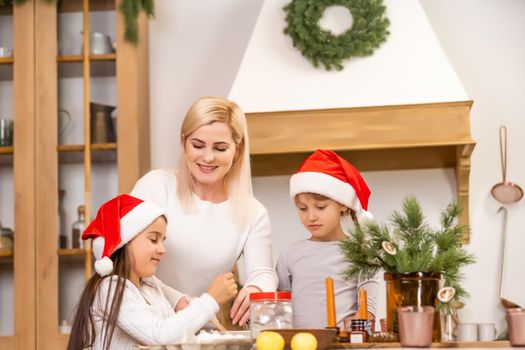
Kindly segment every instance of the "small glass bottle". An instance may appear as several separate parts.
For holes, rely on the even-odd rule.
[[[66,234],[65,235],[66,229],[65,221],[66,219],[66,212],[63,205],[65,193],[65,190],[59,190],[58,203],[58,215],[57,222],[59,241],[59,248],[64,249],[68,248],[68,240]]]
[[[440,311],[441,338],[441,342],[446,343],[456,342],[456,329],[458,321],[458,316],[457,311],[451,303],[444,303],[441,308]]]
[[[349,337],[350,343],[364,343],[368,341],[368,331],[367,333],[368,321],[366,320],[359,320],[353,319],[355,320],[351,320],[350,324],[349,333]]]
[[[85,218],[85,207],[84,205],[80,205],[77,210],[78,216],[78,220],[73,223],[72,228],[72,248],[83,248],[84,244],[81,238],[82,234],[84,231],[86,227]]]

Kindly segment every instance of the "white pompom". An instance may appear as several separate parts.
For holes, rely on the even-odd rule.
[[[113,270],[113,264],[112,260],[108,257],[102,257],[104,258],[95,261],[95,269],[98,274],[103,277],[109,275]]]
[[[374,217],[371,212],[365,211],[364,210],[357,214],[357,218],[360,225],[364,224],[368,221],[372,221],[374,218]]]

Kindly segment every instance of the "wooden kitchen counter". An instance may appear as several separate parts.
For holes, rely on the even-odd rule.
[[[505,348],[512,349],[508,341],[494,341],[490,342],[472,342],[450,343],[433,343],[431,348],[444,348],[442,349],[451,348],[479,348],[477,349],[486,348]],[[335,343],[330,346],[329,349],[381,349],[385,348],[392,349],[402,349],[400,342],[392,342],[390,343],[353,343],[355,344],[347,343]]]

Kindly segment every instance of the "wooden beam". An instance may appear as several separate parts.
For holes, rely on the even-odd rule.
[[[471,164],[470,157],[473,147],[472,145],[457,146],[456,172],[457,188],[457,198],[463,210],[459,218],[459,223],[463,225],[469,225],[469,180]],[[470,226],[465,233],[463,240],[465,244],[470,242]]]
[[[35,255],[37,244],[35,237],[37,205],[35,199],[36,175],[34,171],[36,158],[35,149],[35,87],[36,81],[35,72],[34,37],[36,28],[34,10],[35,0],[13,7],[13,35],[14,51],[16,56],[13,64],[14,94],[14,135],[14,157],[13,161],[14,181],[14,203],[16,238],[14,248],[14,295],[15,325],[14,348],[19,349],[36,349],[36,296],[37,292],[35,270]],[[10,349],[6,347],[1,349]]]
[[[251,153],[255,155],[289,153],[311,152],[319,148],[338,150],[363,150],[397,148],[447,146],[474,143],[470,136],[469,114],[471,101],[450,103],[410,105],[358,108],[350,108],[258,113],[247,113]]]
[[[135,45],[129,43],[124,40],[124,19],[119,10],[116,14],[117,25],[116,29],[117,37],[117,77],[126,77],[126,79],[117,79],[117,103],[118,107],[117,126],[117,138],[118,148],[117,153],[118,165],[119,193],[128,193],[133,187],[136,181],[150,169],[150,138],[149,115],[149,80],[148,35],[147,18],[143,12],[139,18],[139,43]],[[117,0],[117,7],[119,7],[122,0]]]
[[[58,107],[57,96],[57,63],[56,59],[57,47],[57,30],[56,26],[57,20],[56,3],[48,3],[43,1],[35,0],[35,47],[34,56],[39,59],[35,62],[36,72],[36,123],[37,127],[36,136],[36,163],[35,174],[37,174],[36,203],[38,209],[36,213],[36,273],[37,295],[37,319],[36,323],[37,345],[38,350],[58,349],[59,305],[60,296],[58,292],[59,280],[58,275],[57,236],[59,228],[59,223],[57,219],[58,201],[58,174],[57,131],[58,127],[57,114]]]

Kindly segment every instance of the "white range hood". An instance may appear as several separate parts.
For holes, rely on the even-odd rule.
[[[262,8],[237,75],[228,97],[238,102],[246,112],[257,112],[392,105],[458,101],[468,100],[468,96],[444,53],[418,0],[385,0],[386,14],[390,21],[390,34],[386,42],[369,57],[361,58],[353,58],[345,63],[344,71],[327,71],[323,68],[314,68],[292,44],[291,38],[283,33],[286,23],[283,8],[290,0],[266,0]]]

